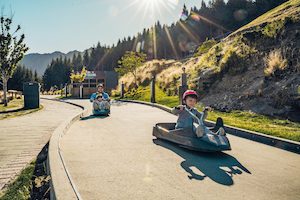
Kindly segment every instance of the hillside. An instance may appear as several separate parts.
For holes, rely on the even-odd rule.
[[[222,111],[241,110],[248,110],[257,113],[273,116],[279,116],[286,117],[292,120],[299,121],[300,111],[300,99],[299,95],[300,91],[300,64],[299,60],[300,54],[300,43],[299,39],[300,33],[300,0],[290,0],[259,17],[250,23],[239,29],[218,43],[211,41],[206,42],[198,49],[198,53],[194,57],[187,60],[176,61],[172,60],[155,60],[147,63],[139,69],[139,83],[143,85],[147,85],[153,72],[157,74],[158,86],[169,95],[176,95],[182,66],[185,67],[189,76],[189,87],[193,89],[197,89],[202,98],[202,102],[215,108]],[[126,83],[128,89],[132,84],[132,76],[126,75],[119,80]]]
[[[36,70],[39,75],[43,75],[44,72],[53,59],[59,58],[60,56],[69,58],[71,59],[75,53],[76,55],[81,52],[74,50],[76,51],[72,51],[66,54],[58,51],[56,51],[52,53],[41,54],[37,53],[33,53],[25,55],[23,59],[22,59],[20,63],[22,65],[24,65],[28,68],[33,70],[34,71]]]

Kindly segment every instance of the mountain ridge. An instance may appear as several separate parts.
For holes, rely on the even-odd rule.
[[[51,53],[32,53],[26,54],[19,64],[24,65],[28,68],[34,71],[37,71],[38,75],[42,76],[45,71],[47,67],[51,62],[52,60],[60,57],[70,59],[72,58],[75,53],[77,55],[78,53],[82,54],[84,53],[77,50],[74,50],[67,53],[64,53],[59,51],[55,51]]]

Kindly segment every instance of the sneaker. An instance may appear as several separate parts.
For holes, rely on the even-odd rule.
[[[217,135],[225,136],[226,134],[226,133],[223,127],[220,127],[217,133],[219,134]]]

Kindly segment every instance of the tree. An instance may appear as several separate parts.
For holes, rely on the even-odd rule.
[[[80,53],[78,53],[76,57],[75,55],[75,60],[72,60],[73,66],[75,71],[78,71],[82,69],[83,64],[82,57]]]
[[[188,18],[189,14],[188,10],[187,9],[185,4],[184,3],[183,9],[181,15],[181,19],[180,20],[184,21]]]
[[[23,89],[23,85],[21,85],[25,82],[36,81],[35,78],[36,77],[32,77],[29,75],[33,73],[32,72],[30,73],[31,70],[23,66],[18,65],[14,73],[10,79],[9,78],[8,84],[8,88],[15,90],[22,91]],[[38,82],[40,82],[39,78],[38,77]],[[39,76],[36,73],[37,77]]]
[[[70,82],[71,64],[70,60],[68,58],[67,60],[60,58],[56,58],[58,59],[52,60],[52,61],[45,71],[43,77],[43,87],[45,90],[49,90],[52,86],[59,86],[63,84],[68,83]]]
[[[87,67],[83,67],[80,73],[78,72],[76,72],[72,71],[70,77],[70,78],[73,82],[82,83],[84,80],[86,76],[87,71],[86,68]]]
[[[77,57],[76,59],[76,54],[74,53],[71,60],[72,62],[71,61],[72,67],[72,69],[76,71],[78,70],[76,69],[77,67],[77,62],[76,64]]]
[[[88,50],[85,50],[83,57],[83,64],[84,66],[88,66],[90,61],[90,56]]]
[[[207,9],[207,8],[206,4],[204,0],[202,0],[201,5],[201,9]]]
[[[36,70],[34,72],[34,77],[33,78],[35,82],[39,82],[39,78]]]
[[[134,76],[134,83],[136,87],[137,85],[137,69],[145,62],[146,56],[145,54],[137,52],[132,52],[127,51],[119,61],[120,67],[118,68],[116,68],[116,70],[121,76],[125,74],[130,73]]]
[[[8,81],[12,76],[17,67],[17,65],[19,62],[23,57],[26,51],[28,51],[28,48],[24,42],[25,35],[21,33],[20,38],[16,35],[21,28],[19,24],[13,33],[11,30],[12,22],[12,18],[8,18],[3,16],[1,16],[0,21],[1,30],[0,31],[0,73],[3,84],[4,98],[4,106],[7,106],[7,83]]]

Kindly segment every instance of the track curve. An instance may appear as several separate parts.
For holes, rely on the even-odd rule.
[[[73,124],[67,133],[62,139],[61,146],[67,165],[75,183],[83,199],[224,199],[300,199],[300,156],[296,154],[248,140],[229,135],[232,151],[221,153],[197,153],[185,150],[173,144],[155,139],[152,135],[152,127],[155,123],[175,121],[176,117],[162,110],[148,106],[129,103],[113,103],[110,117],[96,118],[92,116],[88,116]],[[87,100],[74,100],[72,101],[87,107],[92,107]]]

